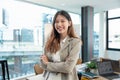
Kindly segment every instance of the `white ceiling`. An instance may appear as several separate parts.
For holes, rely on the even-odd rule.
[[[86,6],[90,6],[94,7],[94,11],[95,13],[98,12],[104,11],[117,8],[120,8],[120,0],[25,0],[24,1],[28,2],[32,3],[31,2],[40,5],[38,4],[45,6],[58,9],[63,9],[71,12],[78,13],[80,14],[81,12],[81,7]],[[24,0],[22,0],[20,0],[22,1]]]

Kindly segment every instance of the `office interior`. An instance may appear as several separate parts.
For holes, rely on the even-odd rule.
[[[81,39],[81,40],[85,40],[84,37],[85,35],[88,41],[83,41],[83,43],[82,48],[85,47],[80,52],[79,58],[83,59],[83,63],[84,62],[94,59],[99,59],[100,57],[113,59],[114,60],[120,60],[120,33],[119,29],[120,21],[120,1],[118,0],[114,0],[114,6],[109,4],[111,2],[112,4],[112,0],[103,0],[99,2],[105,1],[109,3],[108,4],[103,2],[104,4],[102,5],[109,5],[109,8],[100,7],[100,6],[96,8],[94,5],[96,5],[99,3],[95,3],[90,5],[88,0],[88,3],[81,6],[80,5],[78,9],[73,9],[64,8],[67,3],[61,3],[62,7],[49,6],[53,4],[48,3],[50,4],[49,5],[45,5],[44,0],[42,5],[42,0],[39,1],[35,0],[1,0],[0,3],[0,59],[5,59],[8,61],[9,73],[10,79],[20,78],[34,74],[34,70],[33,65],[37,63],[40,63],[40,57],[43,53],[44,44],[46,40],[46,36],[49,35],[51,28],[52,30],[51,22],[52,24],[52,19],[54,15],[57,11],[62,9],[68,11],[72,18],[76,32]],[[0,70],[0,80],[2,72],[0,68]],[[86,21],[84,25],[83,19]],[[89,27],[82,27],[86,25]],[[90,30],[92,33],[88,34]],[[93,2],[98,2],[94,0],[93,0]],[[84,45],[84,42],[88,43]],[[86,20],[89,18],[91,20]],[[64,0],[60,1],[64,2]],[[82,10],[86,10],[85,12]],[[83,18],[83,16],[85,17],[87,18]],[[82,31],[87,31],[85,32]]]

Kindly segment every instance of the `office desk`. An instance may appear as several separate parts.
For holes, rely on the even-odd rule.
[[[91,79],[86,77],[87,76],[83,76],[82,75],[81,80],[109,80],[105,78],[100,76],[96,78]]]
[[[110,80],[98,75],[96,78],[92,78],[92,79],[85,77],[87,76],[83,76],[82,75],[81,80]],[[84,64],[80,64],[76,66],[77,71],[79,72],[83,72],[87,66],[86,67],[86,63],[82,63]],[[115,72],[116,74],[120,74],[119,72]],[[112,79],[115,80],[120,80],[120,78],[118,79]],[[97,72],[97,74],[98,74],[98,73]]]
[[[81,80],[109,80],[101,76],[99,76],[95,78],[91,79],[86,77],[87,76],[83,76],[82,75]],[[85,71],[86,66],[87,68],[86,63],[82,63],[84,64],[80,64],[76,66],[77,71],[80,72]]]

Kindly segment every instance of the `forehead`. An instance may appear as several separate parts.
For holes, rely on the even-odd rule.
[[[67,21],[66,17],[65,17],[62,15],[58,15],[56,18],[56,20],[66,19]]]

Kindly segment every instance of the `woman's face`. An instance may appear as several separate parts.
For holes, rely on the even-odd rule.
[[[66,36],[67,34],[68,27],[70,26],[70,21],[67,20],[64,16],[60,15],[59,14],[56,18],[55,24],[55,28],[60,35],[62,36]]]

